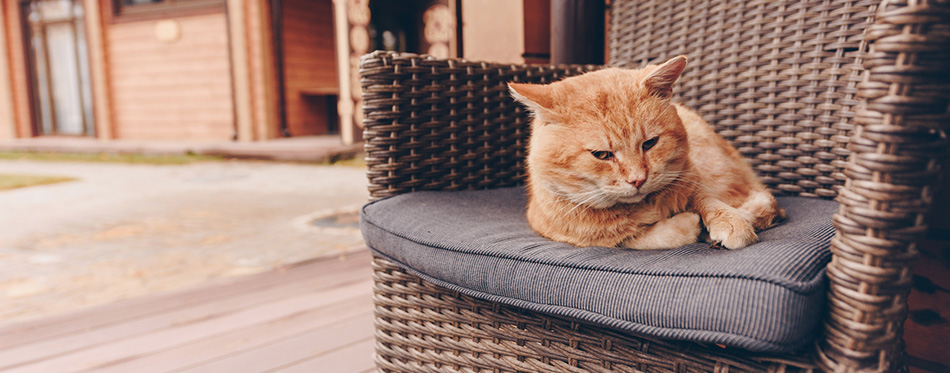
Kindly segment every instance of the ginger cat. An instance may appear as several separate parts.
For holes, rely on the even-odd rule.
[[[649,65],[640,70],[608,69],[592,72],[546,85],[508,84],[512,95],[534,113],[527,161],[529,193],[528,220],[533,229],[546,238],[579,246],[622,247],[641,250],[674,248],[696,242],[701,232],[701,220],[708,232],[708,240],[730,249],[739,249],[757,241],[756,230],[766,229],[785,216],[774,198],[735,149],[717,134],[698,114],[670,101],[673,85],[686,66],[686,56],[678,56],[659,66]]]

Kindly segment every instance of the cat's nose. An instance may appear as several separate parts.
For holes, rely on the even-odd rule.
[[[639,189],[644,183],[645,183],[646,179],[645,177],[640,177],[638,178],[629,178],[628,177],[627,182],[632,185]]]

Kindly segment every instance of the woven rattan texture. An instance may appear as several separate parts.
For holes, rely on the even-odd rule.
[[[838,197],[843,209],[834,219],[838,234],[832,245],[834,255],[827,271],[830,283],[829,308],[816,359],[824,369],[834,371],[894,371],[903,369],[901,337],[916,241],[924,234],[923,216],[932,200],[940,162],[948,149],[941,136],[949,128],[950,60],[950,5],[948,1],[844,1],[613,1],[610,57],[614,65],[638,66],[679,54],[689,54],[690,64],[677,88],[684,103],[698,110],[749,159],[775,192],[808,196]],[[362,66],[370,191],[375,198],[424,189],[464,189],[514,185],[523,181],[523,155],[527,123],[524,111],[507,97],[504,81],[548,82],[596,67],[535,67],[434,60],[425,57],[378,52],[364,58]],[[462,296],[402,273],[387,263],[377,263],[377,313],[378,367],[390,371],[512,370],[539,371],[620,368],[623,361],[647,371],[713,371],[760,370],[750,358],[722,359],[716,350],[614,335],[610,332]]]
[[[863,31],[872,18],[877,1],[777,0],[740,1],[718,0],[670,1],[614,1],[611,18],[610,65],[633,68],[683,54],[688,55],[689,63],[675,90],[679,94],[675,99],[696,110],[748,159],[766,184],[777,194],[834,197],[846,178],[843,173],[857,100],[855,96],[862,72],[861,59],[864,54]]]
[[[386,372],[514,372],[727,372],[808,371],[811,367],[808,357],[787,357],[783,358],[728,356],[723,349],[695,344],[656,340],[615,333],[608,330],[472,298],[426,282],[384,259],[374,257],[375,303],[377,350],[376,362],[379,369]]]
[[[375,52],[362,58],[360,67],[364,115],[363,123],[370,193],[374,197],[382,197],[417,190],[456,190],[511,186],[522,183],[525,177],[524,162],[529,120],[527,111],[510,97],[506,82],[547,83],[595,69],[595,66],[533,66],[478,63],[454,60],[438,60],[424,56]]]
[[[907,296],[910,291],[912,262],[917,254],[915,243],[925,232],[924,215],[932,201],[940,171],[940,161],[945,158],[948,146],[941,131],[950,130],[950,13],[950,1],[915,2],[889,1],[879,9],[878,20],[866,33],[871,46],[865,62],[867,73],[858,95],[867,102],[853,120],[858,126],[851,144],[852,154],[845,171],[849,178],[838,199],[843,207],[834,219],[838,234],[832,243],[833,258],[827,269],[830,285],[829,297],[833,307],[825,322],[825,337],[821,343],[820,357],[823,365],[836,371],[890,371],[902,368],[903,350],[901,332],[907,309]]]

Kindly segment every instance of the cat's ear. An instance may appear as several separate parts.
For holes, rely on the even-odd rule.
[[[515,100],[525,105],[534,112],[536,116],[542,116],[553,107],[554,101],[550,87],[546,85],[515,83],[508,83],[510,93]]]
[[[643,80],[643,85],[649,90],[650,94],[662,98],[668,98],[672,96],[672,86],[679,77],[685,68],[687,61],[686,56],[681,55],[673,58],[658,67]]]

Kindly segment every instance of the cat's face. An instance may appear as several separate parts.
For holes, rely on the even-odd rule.
[[[605,208],[621,203],[635,203],[679,180],[687,166],[687,151],[686,132],[674,106],[668,102],[669,87],[682,70],[684,64],[671,67],[673,71],[663,71],[670,63],[641,70],[602,70],[543,86],[511,84],[511,90],[518,100],[526,103],[535,113],[528,157],[530,182],[567,200],[594,208]],[[662,80],[656,78],[658,71]]]

